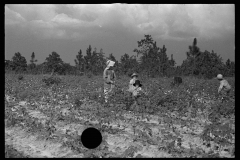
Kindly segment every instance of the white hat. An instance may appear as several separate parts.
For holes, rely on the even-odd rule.
[[[108,60],[107,63],[107,68],[111,67],[112,66],[113,67],[115,63],[114,61]]]
[[[110,62],[110,60],[107,60],[107,61],[106,63],[107,67]]]
[[[135,76],[139,76],[138,75],[137,73],[133,73],[131,76],[131,77]]]
[[[218,74],[217,77],[217,79],[223,79],[223,78],[222,74]]]

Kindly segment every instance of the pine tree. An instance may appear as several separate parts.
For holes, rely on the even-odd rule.
[[[127,73],[129,68],[130,68],[130,59],[129,61],[130,57],[126,52],[125,54],[121,56],[120,61],[121,70],[123,74],[126,74]]]
[[[97,63],[98,71],[101,75],[106,65],[106,60],[104,56],[105,53],[104,53],[102,48],[101,48],[99,53],[98,54],[98,62]]]
[[[76,57],[75,61],[74,59],[76,67],[78,71],[83,72],[84,72],[84,60],[83,55],[81,49],[80,50],[76,56]]]
[[[141,59],[137,62],[141,62],[138,64],[142,71],[146,72],[147,76],[150,76],[155,69],[154,70],[153,64],[156,59],[157,58],[153,56],[156,55],[155,53],[158,48],[156,46],[156,42],[154,42],[151,36],[152,35],[144,35],[145,38],[137,42],[138,44],[138,49],[134,49],[133,51],[137,53],[137,57],[138,57]]]
[[[171,57],[170,64],[173,68],[174,67],[176,63],[174,59],[173,58],[173,54],[171,54]]]
[[[30,58],[30,63],[29,67],[31,71],[35,68],[36,68],[36,66],[35,62],[37,62],[37,60],[35,58],[35,54],[36,53],[32,52],[31,59]]]
[[[190,47],[189,45],[189,52],[185,53],[187,54],[187,59],[189,59],[189,61],[193,61],[192,71],[192,75],[194,75],[194,71],[196,70],[196,64],[195,66],[196,59],[195,61],[196,57],[197,57],[199,56],[201,52],[200,51],[199,47],[197,45],[197,40],[198,39],[194,38],[193,43]]]
[[[164,71],[168,70],[166,69],[170,67],[169,58],[168,58],[166,53],[167,49],[165,46],[165,45],[162,46],[164,47],[160,49],[159,60],[160,60],[159,65],[161,73],[165,76],[166,74],[166,72]]]
[[[47,71],[50,71],[51,69],[51,75],[52,75],[56,72],[60,72],[63,68],[64,70],[63,66],[63,62],[62,59],[61,59],[59,54],[55,52],[51,52],[53,53],[49,55],[50,56],[46,58],[46,61],[45,66],[47,67]]]
[[[231,63],[230,59],[227,59],[226,64],[226,66],[229,70],[231,67]]]
[[[26,71],[27,67],[27,62],[25,58],[26,57],[23,57],[18,51],[12,58],[12,66],[13,70],[15,70],[17,72],[22,71]]]
[[[90,44],[86,51],[86,55],[84,56],[85,68],[84,67],[85,72],[91,72],[92,70],[92,63],[91,65],[92,57],[92,49]]]

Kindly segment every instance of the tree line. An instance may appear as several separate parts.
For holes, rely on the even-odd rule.
[[[156,42],[152,39],[151,35],[144,35],[144,39],[137,42],[138,46],[132,51],[136,53],[136,55],[131,56],[126,53],[122,56],[118,62],[112,53],[107,58],[101,48],[98,52],[96,48],[92,49],[91,45],[86,49],[86,53],[84,56],[81,48],[76,56],[74,66],[64,62],[61,58],[59,54],[54,51],[46,58],[44,62],[40,64],[35,64],[37,62],[34,51],[31,56],[30,63],[27,63],[26,58],[18,52],[12,57],[12,60],[5,60],[5,72],[23,73],[30,74],[45,74],[74,75],[84,75],[88,74],[95,75],[101,75],[106,65],[106,61],[109,59],[115,61],[115,70],[118,75],[129,75],[135,72],[150,77],[154,77],[161,76],[159,77],[186,76],[193,76],[203,78],[212,78],[220,73],[228,77],[235,76],[235,62],[229,59],[224,63],[221,57],[212,50],[212,52],[206,51],[201,51],[197,44],[197,40],[195,37],[191,46],[189,44],[189,49],[186,53],[186,58],[181,65],[177,66],[172,54],[170,59],[167,55],[167,49],[164,44],[162,48],[157,46]]]

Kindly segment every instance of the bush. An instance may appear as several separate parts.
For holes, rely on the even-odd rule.
[[[88,73],[85,75],[89,78],[92,78],[93,74],[92,73]]]
[[[23,75],[19,75],[18,78],[18,80],[23,80]]]
[[[52,77],[52,76],[48,78],[43,78],[42,81],[48,86],[53,85],[54,84],[59,85],[60,82],[61,84],[61,79],[57,77]]]
[[[74,103],[75,109],[79,108],[83,103],[81,99],[75,98]]]
[[[29,91],[27,90],[22,92],[21,91],[18,95],[18,98],[23,101],[24,100],[29,96]]]

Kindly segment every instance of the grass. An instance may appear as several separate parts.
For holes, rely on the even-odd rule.
[[[26,156],[22,153],[13,148],[13,146],[9,145],[5,145],[5,158],[28,158],[30,157]]]
[[[213,141],[220,146],[231,146],[235,144],[229,141],[235,133],[235,128],[229,127],[233,125],[235,120],[234,116],[235,112],[235,79],[230,77],[226,78],[232,87],[231,97],[233,101],[219,102],[217,91],[220,82],[215,79],[206,80],[188,77],[183,77],[183,83],[178,87],[169,87],[173,78],[159,78],[143,79],[142,83],[148,95],[139,100],[140,104],[134,106],[131,98],[126,91],[130,79],[127,77],[119,77],[116,82],[117,86],[113,95],[111,95],[110,102],[106,104],[103,98],[103,83],[102,76],[58,76],[61,82],[58,84],[48,85],[42,80],[50,75],[24,75],[19,81],[19,76],[14,74],[5,74],[5,96],[15,97],[15,101],[5,101],[5,120],[7,128],[21,125],[22,129],[28,129],[29,133],[43,134],[47,137],[51,137],[56,132],[54,128],[58,128],[58,123],[63,122],[67,124],[72,123],[81,124],[85,126],[94,126],[100,129],[106,134],[122,135],[122,127],[131,129],[134,125],[138,136],[127,131],[130,137],[135,136],[137,142],[148,144],[158,137],[149,136],[146,128],[150,127],[148,123],[143,122],[144,117],[150,119],[156,115],[160,122],[164,124],[164,132],[168,133],[165,138],[162,137],[166,145],[164,149],[173,156],[192,157],[190,156],[205,157],[216,156],[214,150],[214,156],[211,152],[207,153],[202,150],[199,154],[199,149],[190,149],[192,153],[183,148],[176,148],[176,146],[168,147],[178,138],[175,134],[183,133],[181,127],[173,129],[178,125],[191,127],[199,125],[199,120],[204,121],[204,128],[199,138],[209,143]],[[74,136],[63,143],[79,154],[85,150],[74,143]],[[11,146],[5,144],[6,152],[5,157],[23,156]],[[130,148],[122,153],[121,157],[132,157],[136,151]],[[108,149],[97,151],[100,154],[117,155]],[[33,118],[31,112],[37,111],[46,117],[41,119],[39,115]],[[21,101],[27,102],[27,107],[15,107]],[[135,115],[139,117],[138,119],[124,117],[131,110],[131,116]],[[113,123],[117,123],[121,127],[116,129],[109,126]],[[63,114],[62,109],[67,109],[69,113]],[[98,124],[93,123],[92,121],[98,121]],[[214,134],[214,139],[209,135]],[[152,125],[157,129],[158,125]],[[172,136],[168,135],[171,130]],[[144,139],[150,142],[143,142]],[[195,132],[193,128],[191,132]],[[59,139],[61,142],[61,135]]]

